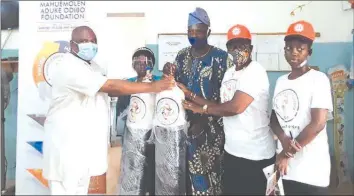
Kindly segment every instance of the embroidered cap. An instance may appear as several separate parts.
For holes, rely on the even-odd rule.
[[[188,22],[188,26],[192,26],[193,25],[202,23],[208,25],[206,26],[210,26],[210,19],[207,13],[204,9],[197,7],[194,12],[190,13],[189,14]]]

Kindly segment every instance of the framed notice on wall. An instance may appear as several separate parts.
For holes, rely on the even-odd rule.
[[[170,62],[172,63],[174,62],[178,52],[184,48],[185,48],[191,45],[189,43],[187,34],[183,33],[179,33],[175,34],[159,34],[158,37],[158,55],[159,63],[158,67],[161,71],[166,62]],[[222,49],[226,51],[226,43],[227,39],[226,38],[226,34],[211,34],[208,39],[209,44]]]
[[[158,52],[159,64],[158,66],[159,70],[162,70],[165,63],[170,62],[174,62],[178,52],[189,45],[188,40],[187,38],[186,40],[186,35],[163,35],[163,34],[158,36]]]

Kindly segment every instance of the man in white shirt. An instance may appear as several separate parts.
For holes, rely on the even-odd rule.
[[[271,117],[271,126],[278,139],[277,153],[278,152],[276,165],[278,170],[283,176],[283,182],[285,195],[322,195],[326,193],[326,188],[329,184],[330,180],[330,158],[327,134],[326,129],[327,113],[333,110],[330,82],[327,76],[323,73],[310,68],[307,61],[312,52],[311,46],[315,38],[315,32],[311,24],[305,21],[299,21],[290,25],[285,37],[285,58],[291,67],[292,71],[288,74],[281,76],[276,83],[273,100],[273,109]]]
[[[260,195],[265,194],[267,181],[262,169],[274,163],[275,162],[275,143],[269,125],[269,118],[267,113],[269,96],[269,83],[266,71],[258,62],[252,61],[251,56],[252,50],[251,39],[251,35],[247,27],[240,25],[236,25],[229,29],[227,36],[228,41],[227,46],[228,52],[233,60],[234,66],[228,69],[225,73],[220,91],[221,100],[221,104],[211,103],[197,96],[193,96],[191,102],[188,101],[184,103],[185,108],[198,113],[205,113],[217,116],[223,116],[224,129],[225,133],[225,146],[223,184],[224,189],[223,194],[232,195]],[[184,91],[188,94],[188,90],[183,87]]]
[[[95,34],[92,29],[86,26],[82,26],[74,29],[72,33],[71,43],[71,52],[64,54],[62,58],[58,60],[56,66],[52,67],[54,74],[52,77],[52,99],[44,127],[45,129],[43,160],[43,176],[49,181],[50,191],[52,195],[87,195],[91,176],[98,176],[104,174],[107,169],[107,151],[109,143],[108,139],[109,131],[109,103],[107,93],[123,95],[128,94],[148,92],[159,92],[163,90],[169,89],[174,86],[173,80],[169,78],[153,83],[133,83],[122,80],[107,79],[102,73],[99,67],[91,62],[97,52],[97,39]]]

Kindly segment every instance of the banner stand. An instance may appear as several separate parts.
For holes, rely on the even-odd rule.
[[[4,85],[3,81],[8,79],[6,78],[2,78],[6,75],[5,74],[1,74],[1,95],[1,194],[3,195],[6,190],[6,175],[5,158],[5,141],[4,137],[5,137],[4,125],[5,121],[4,112],[4,90],[3,85]],[[2,68],[1,67],[1,72],[3,72]]]
[[[11,187],[7,188],[6,187],[6,175],[7,167],[5,151],[5,124],[5,115],[4,111],[6,106],[5,101],[6,92],[5,91],[6,85],[9,85],[9,82],[7,76],[1,67],[1,115],[1,195],[14,195],[15,193],[15,185]]]
[[[348,166],[348,159],[347,154],[344,137],[346,129],[345,128],[345,113],[344,102],[345,94],[348,90],[346,83],[349,73],[344,65],[336,65],[328,70],[328,74],[330,78],[332,86],[333,103],[334,123],[334,144],[335,156],[336,164],[335,164],[337,175],[337,184],[336,182],[337,187],[341,187],[344,184],[351,184],[351,179]]]

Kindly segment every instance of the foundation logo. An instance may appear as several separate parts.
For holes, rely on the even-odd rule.
[[[233,79],[229,80],[223,83],[222,86],[223,86],[221,94],[222,102],[226,102],[232,100],[236,91],[237,81],[236,79]]]
[[[70,51],[70,47],[69,42],[65,41],[55,41],[53,42],[49,41],[44,43],[41,49],[37,55],[34,62],[33,67],[33,78],[36,85],[38,89],[39,95],[42,100],[48,100],[51,96],[51,74],[52,76],[51,68],[60,62],[64,53]]]
[[[163,125],[170,125],[176,122],[178,118],[179,114],[179,109],[178,105],[176,101],[170,98],[163,98],[158,101],[157,106],[156,112],[157,114],[157,120]]]
[[[133,123],[137,122],[141,120],[145,117],[146,111],[146,107],[145,103],[141,98],[136,96],[132,96],[130,102],[129,110],[128,115],[128,120]]]
[[[297,95],[295,91],[291,89],[287,89],[280,92],[274,97],[273,106],[274,109],[277,115],[285,122],[289,122],[293,120],[297,115],[299,110],[299,100]]]

